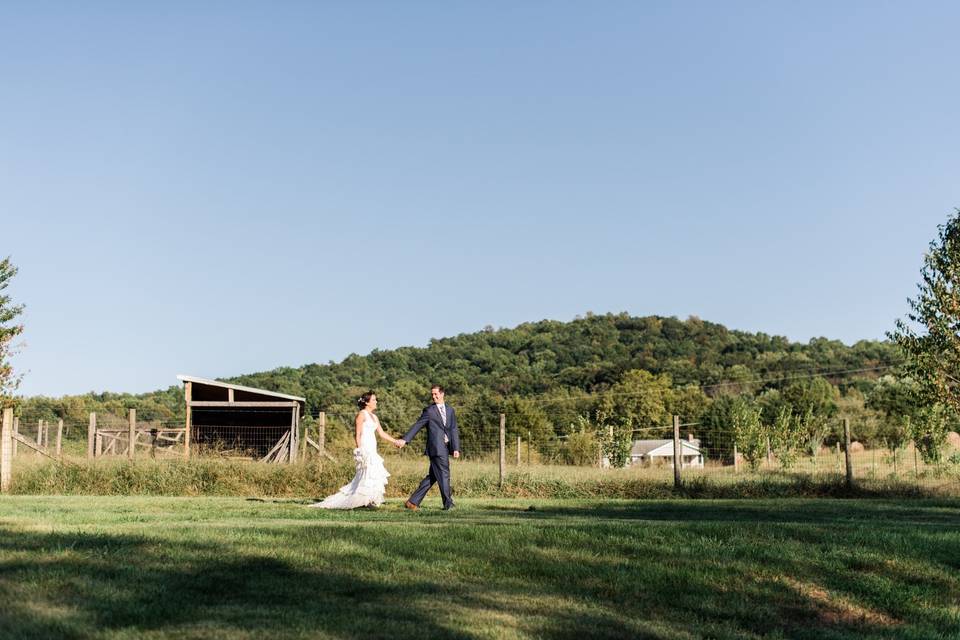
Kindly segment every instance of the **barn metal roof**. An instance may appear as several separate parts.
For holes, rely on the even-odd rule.
[[[177,375],[177,379],[184,382],[191,382],[254,393],[290,400],[305,402],[306,398],[276,392],[219,381],[181,374]]]

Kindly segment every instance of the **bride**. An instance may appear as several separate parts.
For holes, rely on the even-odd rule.
[[[383,459],[377,452],[376,434],[397,447],[401,441],[393,438],[383,431],[378,418],[374,413],[377,407],[377,397],[373,391],[367,391],[358,400],[359,412],[356,417],[355,441],[358,447],[353,451],[356,464],[356,474],[350,483],[344,486],[336,493],[315,504],[310,507],[330,509],[351,509],[361,507],[382,505],[384,498],[384,489],[390,475],[385,468]]]

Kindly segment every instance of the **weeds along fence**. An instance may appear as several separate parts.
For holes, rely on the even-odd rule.
[[[711,428],[676,417],[668,424],[637,428],[621,426],[575,431],[558,435],[521,417],[505,413],[469,418],[461,427],[461,459],[454,473],[476,495],[502,495],[527,482],[549,482],[553,487],[590,486],[610,488],[610,496],[625,497],[642,493],[615,489],[629,482],[667,491],[710,483],[729,485],[778,477],[845,488],[884,483],[922,487],[947,487],[949,493],[960,495],[960,447],[956,441],[938,463],[927,463],[912,443],[901,449],[867,448],[842,436],[828,445],[781,455],[769,440],[745,451],[731,428]],[[132,410],[125,416],[91,414],[86,421],[17,416],[5,409],[0,454],[0,485],[7,492],[14,474],[44,465],[82,470],[90,465],[130,470],[130,463],[160,475],[165,465],[200,465],[205,473],[257,478],[264,493],[309,491],[312,485],[332,489],[348,481],[353,472],[354,414],[320,412],[302,417],[295,437],[253,419],[245,425],[203,425],[202,416],[195,415],[194,434],[188,434],[183,419],[160,418],[143,420]],[[422,434],[401,450],[381,441],[379,448],[394,476],[391,490],[400,491],[424,473]],[[220,485],[216,492],[245,491],[242,481]],[[383,425],[396,438],[408,425]],[[202,467],[212,461],[225,461],[229,466]],[[841,421],[835,431],[850,434]],[[276,471],[255,471],[263,465]]]

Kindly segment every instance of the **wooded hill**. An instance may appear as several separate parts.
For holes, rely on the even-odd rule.
[[[862,340],[851,346],[821,337],[802,344],[782,337],[733,330],[695,317],[682,320],[672,317],[632,317],[624,313],[585,316],[570,322],[544,320],[506,329],[493,329],[434,340],[426,347],[409,347],[350,356],[337,363],[306,365],[238,376],[227,381],[306,397],[308,414],[325,411],[332,416],[352,417],[356,398],[367,389],[377,390],[384,422],[400,425],[410,422],[428,401],[430,383],[444,384],[450,401],[468,421],[491,423],[502,410],[525,418],[524,430],[534,429],[542,435],[562,434],[595,419],[597,410],[637,423],[657,424],[673,412],[697,420],[716,397],[746,394],[759,397],[763,392],[801,383],[818,374],[831,383],[838,400],[849,388],[868,392],[873,380],[888,372],[902,359],[895,346],[887,342]],[[105,393],[52,399],[39,397],[22,399],[20,410],[25,416],[84,420],[88,410],[121,415],[131,406],[144,418],[176,418],[182,414],[182,391],[176,386],[141,395]]]

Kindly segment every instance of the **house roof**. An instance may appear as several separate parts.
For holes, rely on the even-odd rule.
[[[184,382],[189,382],[254,393],[289,400],[301,401],[305,403],[306,398],[271,391],[208,379],[185,375],[177,375],[177,379]]]
[[[631,456],[673,456],[673,439],[660,439],[658,440],[640,440],[634,441],[631,451]],[[690,441],[685,439],[681,441],[681,455],[700,455],[699,440]]]

